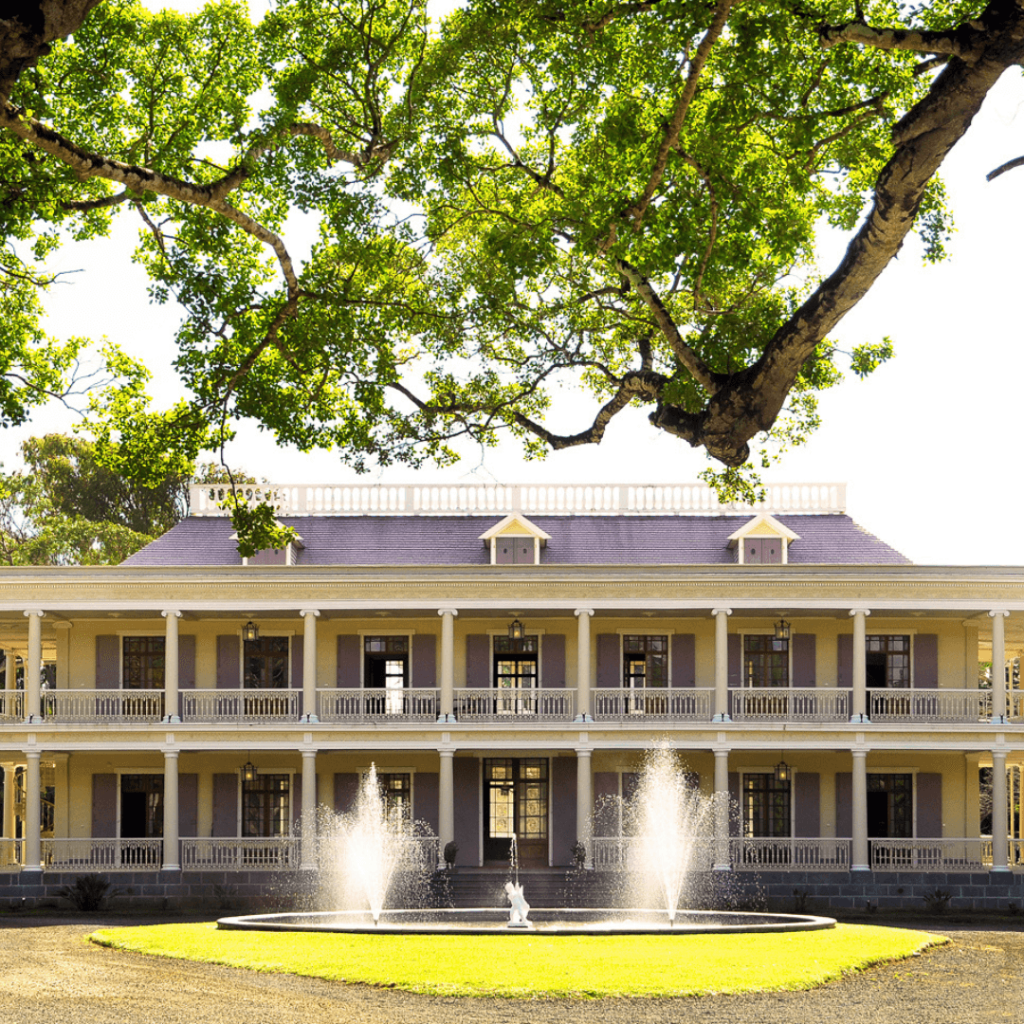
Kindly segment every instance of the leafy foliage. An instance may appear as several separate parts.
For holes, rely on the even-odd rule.
[[[60,898],[68,900],[76,910],[86,913],[100,911],[107,900],[123,894],[124,890],[119,887],[114,887],[105,877],[98,875],[80,875],[75,878],[73,884],[62,886],[57,893]]]

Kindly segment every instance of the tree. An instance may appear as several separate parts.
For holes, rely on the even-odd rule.
[[[421,0],[283,0],[255,27],[240,4],[224,0],[193,16],[148,13],[128,0],[39,0],[38,16],[0,22],[6,100],[0,104],[5,231],[20,255],[33,238],[39,254],[18,273],[41,278],[40,260],[63,233],[87,238],[127,211],[144,227],[139,250],[159,301],[177,300],[185,310],[177,369],[192,398],[159,425],[163,436],[196,451],[197,434],[251,416],[298,448],[335,447],[352,464],[451,460],[457,436],[491,443],[502,428],[521,436],[530,453],[600,441],[611,420],[629,405],[647,407],[651,424],[705,450],[723,465],[722,489],[748,487],[752,442],[763,465],[777,446],[800,442],[817,423],[815,395],[841,376],[830,333],[917,229],[929,259],[940,259],[949,225],[938,169],[1002,73],[1024,60],[1024,0],[845,3],[841,0],[639,0],[628,2],[469,0],[432,32]],[[556,432],[546,416],[565,382],[587,387],[597,401],[595,416],[575,432]],[[155,420],[112,400],[102,407],[111,436],[128,456],[146,445]],[[821,220],[854,233],[842,262],[824,279],[809,270]],[[286,242],[288,213],[315,215],[319,234],[304,260]],[[887,338],[852,351],[852,372],[866,375],[893,351]]]

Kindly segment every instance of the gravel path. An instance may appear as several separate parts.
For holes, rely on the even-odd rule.
[[[222,1021],[240,1024],[392,1024],[571,1024],[577,1020],[602,1024],[688,1024],[692,1022],[763,1024],[977,1024],[988,1022],[1024,1023],[1024,932],[964,927],[941,929],[954,942],[898,964],[874,969],[805,993],[654,1000],[538,1001],[435,998],[285,976],[261,975],[228,968],[158,959],[103,949],[83,941],[92,928],[123,923],[106,917],[91,924],[78,917],[74,923],[22,920],[0,922],[0,1024],[209,1024]]]

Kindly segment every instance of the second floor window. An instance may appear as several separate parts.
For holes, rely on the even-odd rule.
[[[623,640],[623,675],[624,685],[630,688],[655,687],[659,688],[668,686],[668,635],[624,635]]]
[[[909,635],[867,635],[866,640],[866,679],[868,688],[908,688],[911,684],[911,639]]]
[[[149,637],[126,637],[122,637],[122,684],[125,689],[163,689],[165,680],[165,638],[157,636]]]
[[[744,636],[744,685],[752,687],[786,687],[790,686],[789,669],[789,641],[785,639],[777,639],[772,635],[749,634]]]
[[[289,636],[261,636],[257,641],[244,640],[244,687],[250,689],[276,689],[289,687]]]

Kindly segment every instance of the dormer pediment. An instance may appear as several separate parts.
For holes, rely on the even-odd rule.
[[[784,564],[788,562],[788,544],[801,538],[794,532],[768,513],[761,512],[728,537],[729,548],[738,548],[738,564]]]
[[[480,540],[490,548],[491,564],[540,564],[540,549],[545,546],[550,537],[547,533],[520,513],[514,513],[505,517],[480,536]]]
[[[273,565],[277,564],[290,565],[296,564],[297,552],[305,547],[302,537],[297,534],[281,549],[261,549],[251,556],[242,559],[242,565]],[[237,534],[232,534],[231,540],[237,542],[238,538]],[[275,525],[283,528],[283,524],[275,520]]]

